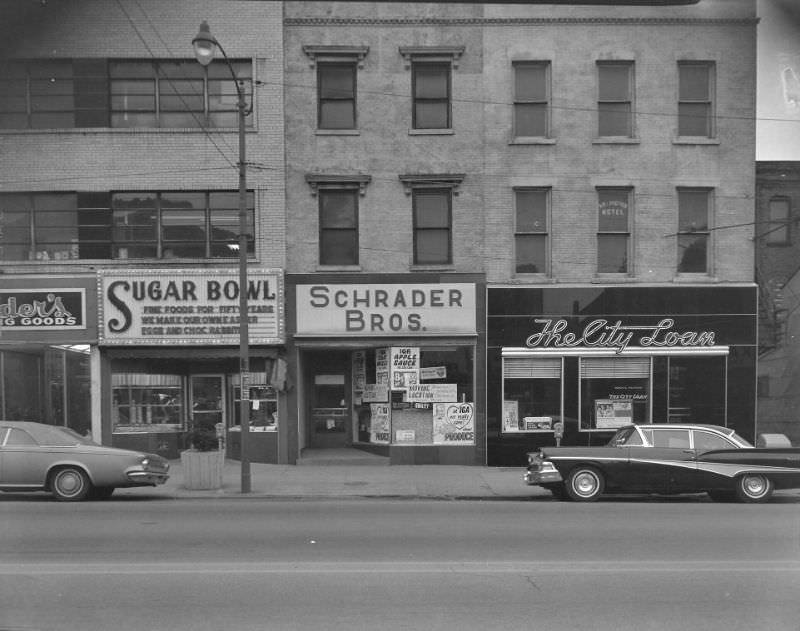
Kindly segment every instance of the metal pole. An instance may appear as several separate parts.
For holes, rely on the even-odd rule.
[[[245,117],[247,108],[244,91],[237,80],[238,104],[239,164],[239,290],[240,350],[240,409],[241,431],[241,493],[251,493],[251,475],[248,449],[250,405],[249,386],[250,377],[249,364],[249,325],[248,302],[248,225],[246,183]]]

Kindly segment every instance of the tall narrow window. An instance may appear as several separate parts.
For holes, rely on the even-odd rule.
[[[791,241],[790,227],[791,213],[790,202],[788,198],[781,197],[777,197],[769,200],[769,219],[764,232],[764,237],[767,245],[789,245]]]
[[[118,259],[137,258],[155,258],[158,254],[158,215],[157,194],[145,192],[137,193],[117,193],[112,196],[113,238],[113,257]]]
[[[352,63],[318,63],[317,68],[318,96],[318,129],[356,129],[356,62]]]
[[[603,137],[633,137],[634,128],[633,124],[634,62],[624,62],[620,61],[608,62],[597,62],[598,76],[598,136]]]
[[[679,78],[678,131],[678,136],[712,137],[714,133],[713,123],[714,105],[714,62],[679,62],[678,67]]]
[[[631,202],[632,191],[628,189],[612,188],[598,189],[598,234],[597,241],[598,273],[629,273],[630,244]]]
[[[513,63],[514,77],[514,137],[549,137],[550,83],[550,64],[546,61],[527,61]]]
[[[451,63],[413,62],[412,67],[412,86],[413,102],[412,125],[414,129],[451,129]]]
[[[709,269],[708,260],[711,193],[708,189],[678,189],[678,196],[678,273],[707,273]]]
[[[357,265],[359,261],[358,206],[359,193],[357,188],[329,189],[319,189],[319,193],[320,265]]]
[[[538,273],[543,274],[548,272],[548,225],[550,190],[545,188],[515,190],[515,273]]]
[[[452,263],[451,240],[451,214],[452,188],[416,188],[413,192],[414,264],[429,264]]]

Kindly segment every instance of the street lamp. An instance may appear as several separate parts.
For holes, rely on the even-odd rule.
[[[249,334],[247,286],[248,226],[246,186],[245,137],[245,120],[248,110],[245,93],[233,67],[224,49],[211,34],[208,23],[204,20],[197,35],[192,40],[196,58],[201,65],[208,66],[213,59],[218,47],[233,77],[237,92],[239,155],[238,167],[239,172],[239,304],[240,390],[241,450],[241,493],[251,492],[251,476],[248,449],[250,404],[249,387],[250,376],[249,365]]]

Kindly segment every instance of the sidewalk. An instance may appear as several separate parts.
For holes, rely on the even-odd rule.
[[[213,490],[190,490],[185,488],[181,460],[170,460],[170,478],[163,486],[122,489],[115,491],[114,497],[139,496],[159,496],[175,499],[198,498],[249,498],[253,497],[286,499],[315,498],[377,498],[439,499],[524,500],[536,496],[549,496],[548,492],[542,489],[525,485],[522,478],[524,468],[497,468],[477,466],[431,465],[328,465],[308,466],[250,463],[251,493],[241,494],[241,463],[237,460],[225,460],[222,488]]]

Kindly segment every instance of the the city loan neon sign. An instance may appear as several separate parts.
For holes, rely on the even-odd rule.
[[[624,325],[619,320],[612,324],[606,319],[596,319],[587,324],[580,335],[565,330],[569,325],[568,320],[535,319],[535,323],[544,325],[542,330],[529,336],[526,341],[526,345],[531,348],[569,348],[582,347],[615,349],[618,354],[624,350],[639,336],[634,344],[643,347],[688,347],[711,346],[715,345],[715,333],[708,331],[693,331],[679,332],[672,330],[675,323],[673,319],[664,318],[655,325],[633,326]]]

